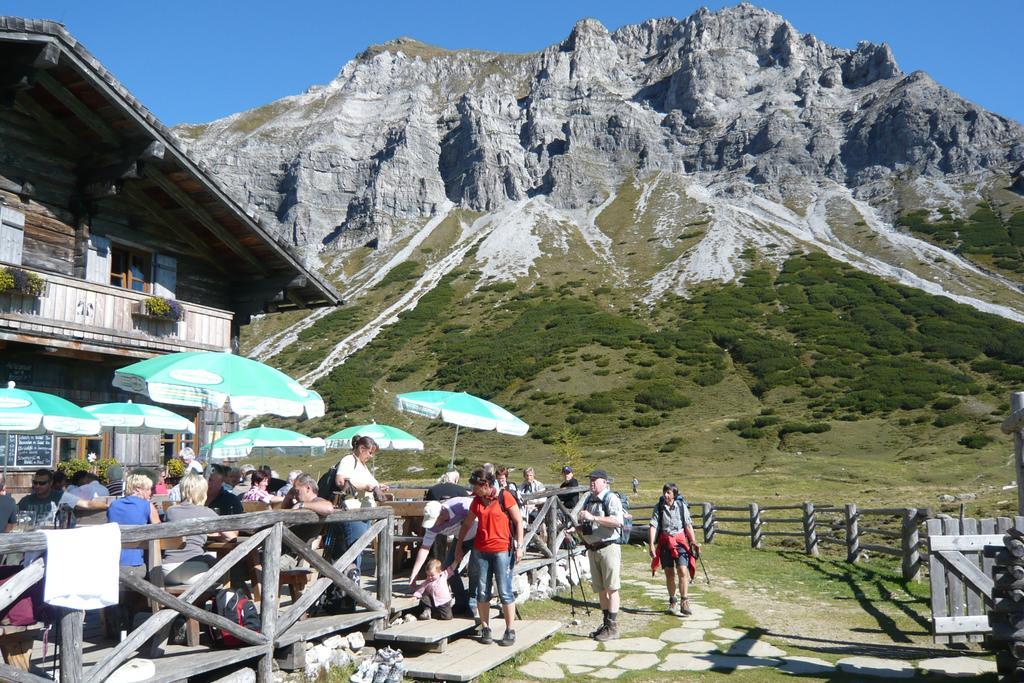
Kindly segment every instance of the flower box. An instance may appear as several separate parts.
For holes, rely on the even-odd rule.
[[[136,303],[133,315],[141,317],[175,323],[185,319],[185,309],[177,300],[156,296],[152,296]]]
[[[47,281],[38,274],[15,267],[0,267],[0,294],[16,294],[37,298],[43,296],[47,289]]]

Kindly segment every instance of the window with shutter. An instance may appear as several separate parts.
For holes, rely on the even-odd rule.
[[[110,284],[139,292],[148,293],[152,292],[152,262],[150,253],[116,244],[112,244],[110,248],[110,267],[109,280]]]
[[[154,280],[154,286],[153,290],[156,295],[171,299],[175,299],[177,270],[177,263],[176,258],[162,254],[155,255]]]
[[[106,284],[110,281],[110,239],[94,234],[89,237],[88,249],[86,261],[86,277],[87,281]]]
[[[21,266],[23,249],[25,217],[23,213],[5,206],[0,208],[0,262]]]

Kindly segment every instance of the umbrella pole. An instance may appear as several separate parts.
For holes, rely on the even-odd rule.
[[[4,454],[3,475],[6,481],[6,477],[8,468],[8,462],[10,458],[10,431],[5,431],[4,446]]]
[[[454,469],[454,461],[456,452],[457,442],[459,430],[459,425],[456,425],[456,428],[454,437],[449,470]]]

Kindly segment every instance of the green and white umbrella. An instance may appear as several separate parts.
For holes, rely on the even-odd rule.
[[[123,434],[157,435],[167,433],[195,433],[194,423],[189,419],[158,406],[136,403],[129,401],[121,403],[110,403],[87,406],[82,409],[99,419],[103,432],[113,434],[112,444],[116,443],[116,435],[119,431]],[[114,456],[113,445],[111,455]]]
[[[524,436],[530,428],[528,424],[505,409],[493,403],[464,392],[436,391],[416,391],[397,395],[395,403],[396,408],[401,411],[444,421],[456,425],[456,429],[451,458],[453,465],[456,450],[459,426],[517,436]]]
[[[260,426],[224,435],[201,449],[201,453],[213,460],[232,460],[247,457],[255,451],[294,449],[324,449],[326,445],[324,439],[317,437],[310,437],[290,430]]]
[[[424,450],[424,445],[422,441],[405,431],[395,427],[383,424],[373,423],[348,427],[325,438],[327,446],[333,448],[350,448],[352,438],[358,436],[366,436],[372,438],[381,449],[402,450]]]
[[[280,371],[257,361],[230,353],[212,352],[180,352],[147,359],[116,371],[113,385],[124,390],[145,395],[156,402],[205,408],[221,408],[228,402],[233,412],[242,417],[270,414],[286,417],[319,417],[325,414],[325,405],[319,393],[306,388]]]
[[[52,434],[56,436],[93,436],[99,434],[101,429],[100,421],[81,408],[67,400],[49,393],[17,389],[14,381],[9,381],[6,389],[0,389],[0,431],[4,432],[4,473],[8,465],[7,443],[9,434],[30,435]]]

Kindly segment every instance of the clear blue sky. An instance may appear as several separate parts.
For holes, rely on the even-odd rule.
[[[173,0],[153,3],[146,0],[0,0],[0,14],[58,20],[165,123],[203,122],[260,105],[331,80],[347,61],[367,46],[404,35],[445,48],[472,48],[523,53],[538,50],[565,38],[578,18],[594,16],[610,29],[660,16],[686,17],[703,4],[713,9],[736,2],[561,0],[392,0],[385,2],[358,0]],[[1024,25],[1024,3],[1020,0],[762,0],[758,4],[782,15],[802,33],[811,33],[837,47],[853,48],[859,40],[889,43],[903,71],[924,70],[940,83],[996,113],[1024,122],[1024,75],[1020,35]]]

